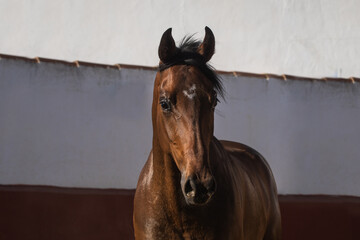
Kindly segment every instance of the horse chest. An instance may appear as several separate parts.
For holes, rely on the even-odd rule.
[[[206,240],[225,239],[218,237],[219,233],[216,233],[216,229],[205,229],[201,227],[196,227],[192,226],[185,230],[184,227],[177,226],[170,222],[162,224],[157,223],[154,227],[148,228],[145,235],[148,236],[144,239],[166,239],[197,240]]]
[[[152,205],[151,211],[154,211],[152,217],[148,217],[144,222],[144,233],[145,239],[166,239],[201,240],[230,239],[225,225],[225,221],[220,220],[222,216],[215,217],[210,215],[206,220],[197,218],[193,216],[188,216],[183,212],[172,212],[162,207],[167,205],[160,202],[158,208]]]

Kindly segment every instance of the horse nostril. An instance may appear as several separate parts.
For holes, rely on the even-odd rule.
[[[213,177],[211,176],[210,176],[202,181],[200,181],[196,176],[194,177],[188,177],[185,182],[183,186],[183,193],[188,204],[192,205],[193,204],[203,204],[207,202],[212,196],[214,193],[216,189],[216,183]]]
[[[189,178],[186,182],[184,187],[184,191],[187,197],[194,197],[195,195],[196,186],[193,180],[194,179]]]

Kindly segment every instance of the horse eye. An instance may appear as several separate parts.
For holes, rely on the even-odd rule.
[[[167,99],[161,99],[160,101],[160,105],[163,111],[170,111],[171,109],[170,101]]]

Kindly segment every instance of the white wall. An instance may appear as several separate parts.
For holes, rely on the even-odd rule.
[[[198,33],[198,37],[202,39],[205,25],[211,27],[217,38],[217,52],[212,61],[215,67],[220,70],[240,71],[260,73],[292,74],[301,76],[324,77],[360,77],[360,69],[358,65],[360,53],[360,0],[230,0],[226,1],[204,0],[191,1],[145,0],[106,0],[102,1],[90,0],[32,0],[0,0],[0,53],[32,57],[36,56],[73,61],[78,60],[111,64],[120,63],[155,66],[157,62],[157,47],[162,33],[169,27],[173,27],[173,34],[176,40],[180,40],[184,34]]]
[[[0,62],[0,184],[33,184],[78,187],[121,188],[134,188],[140,171],[151,148],[152,134],[150,109],[155,71],[136,69],[109,69],[82,65],[78,68],[60,63],[33,62],[2,58]],[[280,193],[287,194],[343,194],[360,196],[360,150],[359,145],[360,127],[360,83],[340,82],[333,81],[323,82],[317,81],[270,79],[251,77],[236,77],[232,75],[222,75],[227,93],[227,101],[219,104],[216,111],[215,124],[215,134],[218,138],[239,141],[249,145],[263,154],[272,167]]]

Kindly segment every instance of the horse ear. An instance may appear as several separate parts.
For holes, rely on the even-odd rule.
[[[205,36],[203,41],[201,45],[199,46],[198,51],[204,58],[206,62],[209,61],[215,52],[215,38],[213,33],[210,28],[206,26],[205,29]]]
[[[176,54],[177,50],[174,40],[171,33],[172,29],[173,28],[169,28],[163,33],[158,50],[158,54],[160,59],[163,63],[169,62]]]

